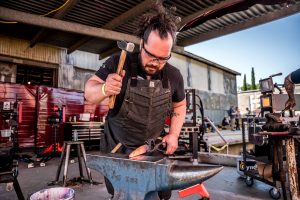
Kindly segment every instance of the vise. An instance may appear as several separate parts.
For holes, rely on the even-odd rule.
[[[115,154],[105,154],[101,153],[98,155],[87,154],[87,163],[88,167],[97,171],[110,180],[114,188],[114,195],[113,200],[151,200],[158,199],[157,191],[182,189],[202,182],[213,176],[222,170],[223,166],[207,165],[202,164],[194,165],[191,163],[167,159],[167,158],[148,156],[139,156],[129,159],[128,156]]]

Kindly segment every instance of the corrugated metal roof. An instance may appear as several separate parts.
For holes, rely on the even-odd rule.
[[[182,47],[186,46],[234,32],[293,14],[300,11],[300,0],[275,0],[271,1],[267,0],[256,0],[251,1],[239,0],[188,0],[184,1],[178,0],[169,0],[164,3],[170,5],[174,5],[177,9],[176,13],[181,17],[183,23],[188,22],[194,18],[204,16],[205,20],[200,24],[190,29],[178,33],[177,45]],[[126,34],[133,35],[135,31],[142,14],[146,12],[155,0],[114,0],[68,0],[29,0],[6,0],[0,2],[0,10],[6,8],[33,14],[38,15],[43,15],[60,7],[66,3],[65,7],[56,12],[51,13],[47,17],[55,18],[63,21],[72,22],[89,26],[107,29]],[[43,30],[34,24],[24,24],[20,23],[14,24],[8,24],[0,23],[0,34],[7,35],[24,39],[31,41],[32,47],[38,42],[45,43],[69,49],[69,53],[77,49],[87,51],[94,53],[102,53],[109,50],[115,46],[114,38],[111,40],[92,37],[88,37],[79,33],[64,32],[60,30],[55,30],[55,26],[51,31]],[[230,9],[232,5],[241,3],[245,4],[250,2],[265,3],[263,4],[256,4],[232,13]],[[217,17],[213,15],[215,11],[221,10],[223,14]],[[18,21],[18,15],[14,15],[14,19]],[[0,11],[0,20],[3,18]]]

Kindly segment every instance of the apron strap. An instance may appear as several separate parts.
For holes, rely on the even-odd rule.
[[[169,87],[168,81],[169,83],[167,74],[166,70],[168,63],[165,64],[167,65],[163,68],[162,73],[162,85],[164,89],[165,87],[165,89]]]
[[[130,86],[132,87],[136,87],[137,85],[137,63],[135,62],[133,62],[131,66],[131,79]]]

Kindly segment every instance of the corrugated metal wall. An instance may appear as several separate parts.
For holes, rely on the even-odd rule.
[[[38,94],[37,117],[38,115],[37,122],[37,128],[38,132],[37,139],[37,145],[38,147],[51,145],[54,141],[54,127],[46,122],[49,116],[59,116],[59,113],[54,111],[54,106],[58,106],[60,107],[65,106],[67,121],[69,117],[77,116],[77,120],[79,118],[79,114],[83,113],[84,107],[84,100],[83,93],[78,91],[74,91],[57,88],[47,87],[43,86],[39,86],[38,90]],[[56,142],[63,143],[64,135],[62,124],[57,127],[57,135]]]
[[[61,55],[64,51],[64,50],[57,48],[44,45],[40,44],[35,46],[32,48],[29,47],[29,41],[21,40],[7,37],[3,36],[0,35],[0,54],[14,57],[27,59],[39,61],[49,63],[57,63],[55,64],[61,63]]]
[[[99,55],[85,52],[76,51],[69,55],[67,53],[65,49],[57,48],[45,45],[39,44],[36,45],[32,48],[29,47],[29,42],[24,40],[17,39],[3,36],[0,36],[0,55],[5,56],[14,57],[13,62],[17,64],[23,64],[24,60],[37,61],[37,62],[57,64],[58,72],[58,87],[70,89],[74,89],[83,91],[85,83],[95,72],[102,64],[105,60],[99,60]],[[0,65],[1,72],[0,73],[0,81],[5,81],[7,76],[6,71],[7,71],[6,67],[4,63]],[[11,82],[15,82],[16,69],[9,74],[12,78]]]

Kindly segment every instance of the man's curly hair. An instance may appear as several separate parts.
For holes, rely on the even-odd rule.
[[[159,35],[162,39],[164,39],[168,37],[168,33],[170,33],[173,39],[173,44],[175,44],[176,38],[177,23],[179,23],[180,19],[180,18],[174,15],[175,9],[175,7],[168,8],[164,7],[162,3],[161,2],[157,2],[150,10],[150,12],[146,13],[142,16],[142,20],[140,22],[136,33],[139,38],[143,39],[146,44],[151,31],[158,31]]]

